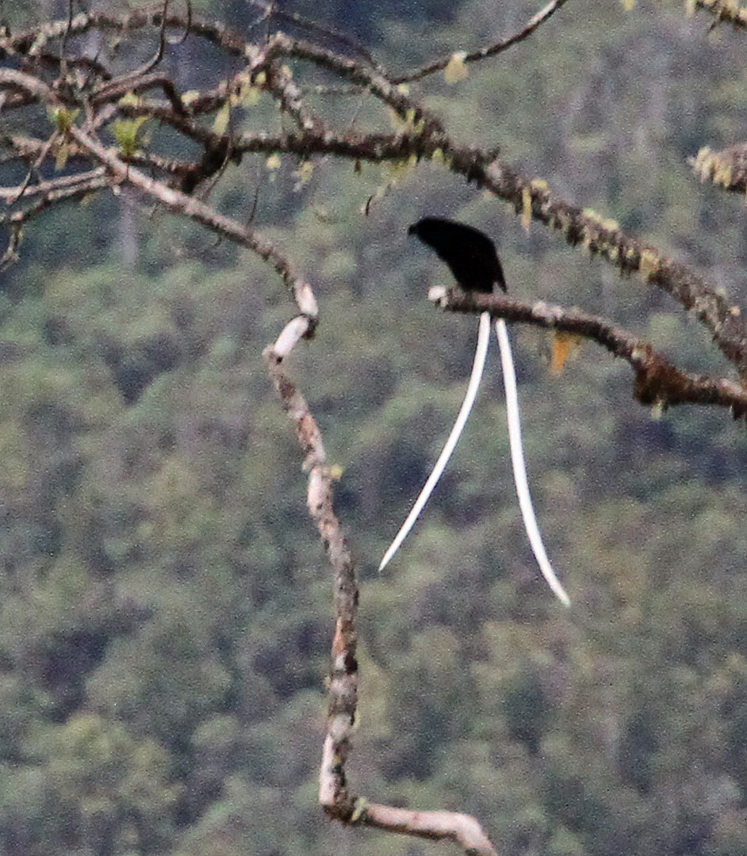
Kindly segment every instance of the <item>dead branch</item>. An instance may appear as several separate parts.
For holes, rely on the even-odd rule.
[[[361,823],[379,829],[432,840],[450,840],[462,846],[466,853],[476,856],[497,856],[497,852],[475,818],[461,813],[441,811],[416,811],[375,804],[365,804],[360,807]]]
[[[351,747],[351,736],[357,711],[357,695],[358,677],[356,620],[359,598],[359,593],[353,561],[333,508],[333,481],[327,462],[321,434],[305,400],[282,369],[281,361],[272,346],[264,352],[272,381],[293,424],[297,439],[304,455],[304,468],[308,473],[308,489],[307,500],[309,512],[317,527],[333,571],[334,599],[337,616],[336,629],[332,649],[332,662],[327,723],[327,735],[320,778],[320,800],[326,812],[340,820],[351,820],[356,801],[348,792],[344,766]]]

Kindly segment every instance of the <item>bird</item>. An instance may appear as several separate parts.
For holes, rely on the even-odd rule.
[[[425,217],[408,228],[408,234],[416,236],[424,243],[432,248],[447,265],[459,286],[464,290],[485,293],[491,293],[496,285],[505,292],[507,288],[501,264],[493,241],[481,231],[473,227],[454,221],[436,217]]]
[[[491,294],[496,286],[507,293],[503,270],[494,242],[480,230],[459,222],[437,217],[425,217],[410,226],[408,232],[433,249],[449,268],[459,287],[467,291]],[[570,600],[547,557],[531,499],[524,455],[514,362],[506,322],[501,318],[494,323],[499,344],[506,394],[507,418],[513,475],[521,512],[530,545],[542,574],[552,591],[565,606],[570,606]],[[422,511],[436,486],[460,438],[475,401],[482,377],[489,343],[491,322],[489,312],[480,314],[478,338],[472,371],[466,394],[445,446],[410,512],[379,564],[380,573],[396,553]]]

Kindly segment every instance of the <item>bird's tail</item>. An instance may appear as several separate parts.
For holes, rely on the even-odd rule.
[[[379,566],[380,573],[393,557],[417,520],[440,478],[457,444],[474,404],[483,373],[490,335],[490,318],[488,313],[482,313],[479,322],[478,340],[470,380],[465,397],[451,432],[438,460],[408,516],[391,544],[384,555]]]
[[[511,347],[507,327],[503,319],[499,319],[494,323],[498,339],[506,393],[507,417],[513,474],[520,507],[527,535],[535,557],[545,579],[553,592],[565,606],[570,606],[570,600],[549,561],[542,539],[534,511],[528,484],[521,432],[521,427],[515,371]]]

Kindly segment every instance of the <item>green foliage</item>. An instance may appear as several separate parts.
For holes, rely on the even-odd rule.
[[[142,128],[148,117],[136,117],[135,119],[129,120],[118,120],[112,124],[112,131],[118,146],[122,155],[126,157],[131,157],[136,154],[144,141]]]

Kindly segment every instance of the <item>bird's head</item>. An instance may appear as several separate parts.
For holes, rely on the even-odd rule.
[[[440,224],[447,222],[438,218],[430,217],[426,217],[419,220],[415,223],[409,226],[408,231],[408,235],[413,235],[428,243],[428,237],[438,229]]]
[[[481,231],[465,224],[437,217],[425,217],[408,227],[408,234],[413,235],[433,249],[436,253],[448,266],[456,281],[463,290],[490,293],[496,285],[502,289],[506,289],[502,268],[493,241]]]

